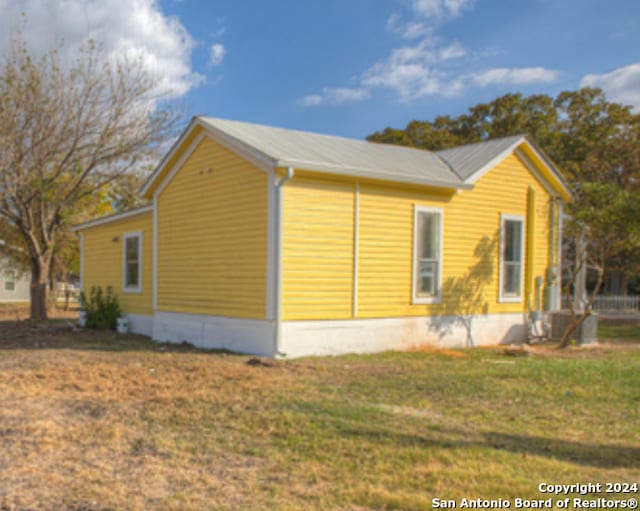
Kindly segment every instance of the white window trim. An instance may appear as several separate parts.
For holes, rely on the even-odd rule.
[[[522,303],[524,294],[524,273],[525,261],[524,257],[525,253],[525,216],[516,214],[506,214],[502,213],[500,219],[500,242],[499,265],[499,303]],[[521,226],[521,233],[520,237],[521,241],[520,254],[520,296],[503,296],[504,263],[505,221],[519,221]]]
[[[412,304],[437,304],[441,303],[442,282],[443,268],[443,241],[444,235],[443,231],[444,217],[443,209],[433,207],[414,205],[413,254],[412,289]],[[439,216],[439,237],[438,272],[436,286],[436,294],[433,296],[418,296],[416,282],[419,269],[418,225],[418,218],[420,213],[437,213]]]
[[[123,234],[122,263],[122,284],[123,292],[128,293],[142,293],[143,259],[143,236],[142,231],[135,231],[133,232],[128,232]],[[126,243],[129,238],[138,238],[138,282],[137,286],[127,286],[126,280],[127,274]]]
[[[2,275],[2,289],[3,293],[15,293],[17,289],[17,273],[15,270],[7,269],[8,270],[3,270]],[[10,272],[13,274],[13,278],[14,288],[13,290],[7,290],[5,286],[6,284],[6,280],[5,275]]]

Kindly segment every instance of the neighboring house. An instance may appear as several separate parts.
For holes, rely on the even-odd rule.
[[[557,308],[562,203],[571,200],[570,190],[556,168],[527,136],[516,136],[438,152],[433,152],[217,119],[199,117],[194,119],[142,188],[141,196],[153,201],[150,206],[76,226],[81,242],[81,281],[85,293],[93,286],[113,286],[133,330],[163,341],[187,341],[198,346],[275,356],[369,352],[420,345],[459,346],[523,341],[526,336],[526,321],[529,310]]]
[[[8,258],[4,258],[0,253],[0,303],[15,302],[26,302],[30,301],[30,275],[26,272],[22,272],[9,262]]]

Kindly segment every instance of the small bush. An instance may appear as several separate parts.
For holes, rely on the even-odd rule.
[[[102,287],[93,286],[90,291],[90,296],[88,300],[84,292],[80,293],[80,300],[81,306],[86,312],[86,327],[97,329],[116,329],[117,320],[121,314],[121,310],[116,296],[114,295],[110,286],[106,288],[106,292],[103,292]]]

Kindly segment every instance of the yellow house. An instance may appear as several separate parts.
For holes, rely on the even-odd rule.
[[[80,225],[82,288],[113,286],[133,330],[159,340],[273,356],[295,356],[379,351],[420,345],[463,346],[524,341],[528,312],[558,308],[562,203],[571,200],[570,190],[555,167],[527,136],[515,136],[438,152],[434,152],[218,119],[198,117],[193,120],[139,192],[152,205]]]

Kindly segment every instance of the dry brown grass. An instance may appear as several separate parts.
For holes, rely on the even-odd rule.
[[[126,509],[203,509],[219,505],[239,507],[251,496],[250,487],[260,479],[257,473],[265,466],[264,460],[251,454],[235,452],[224,443],[233,441],[235,433],[227,430],[235,414],[262,406],[263,397],[275,386],[292,388],[301,370],[254,368],[246,364],[246,358],[167,351],[112,352],[44,349],[40,350],[18,350],[0,358],[0,449],[2,456],[0,463],[0,502],[19,508],[39,509],[41,505],[71,505],[75,502],[115,503]],[[220,419],[205,426],[220,432],[200,437],[201,422],[214,409]],[[48,340],[52,345],[61,338]],[[172,428],[172,421],[182,426]]]
[[[160,346],[140,337],[71,330],[65,321],[35,325],[0,322],[0,510],[72,510],[76,511],[254,509],[430,509],[431,498],[535,496],[538,482],[633,480],[640,468],[640,414],[637,348],[574,351],[581,361],[550,353],[513,357],[487,350],[435,353],[397,353],[250,364],[251,357],[196,351],[187,346]]]

